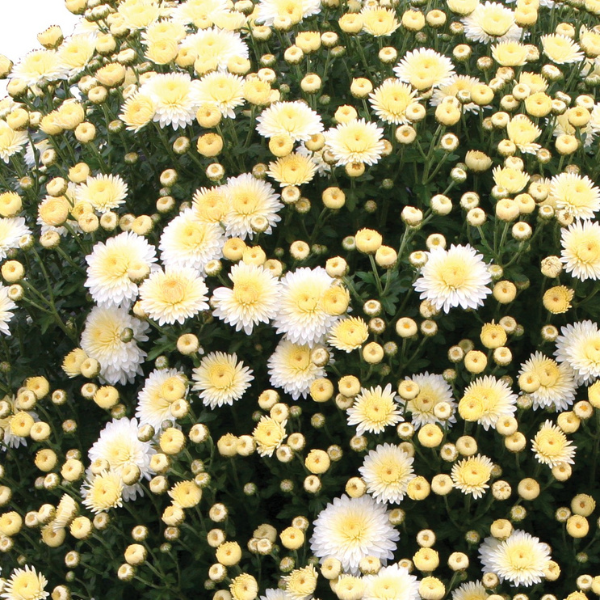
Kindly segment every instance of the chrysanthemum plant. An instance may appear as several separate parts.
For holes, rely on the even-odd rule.
[[[73,599],[354,600],[583,600],[600,595],[599,547],[600,345],[598,286],[600,275],[600,101],[600,3],[596,0],[518,0],[514,3],[472,0],[237,0],[107,0],[65,0],[66,7],[82,19],[71,37],[52,27],[38,36],[41,45],[16,64],[1,56],[0,74],[8,79],[8,96],[0,102],[0,464],[0,597],[7,600]]]

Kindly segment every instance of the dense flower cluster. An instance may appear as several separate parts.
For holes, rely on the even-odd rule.
[[[243,600],[587,600],[600,594],[598,535],[600,424],[600,222],[600,0],[429,0],[64,0],[68,10],[82,16],[73,36],[54,26],[39,34],[40,47],[16,64],[0,55],[0,77],[8,78],[8,95],[0,102],[0,599],[15,600],[119,598]]]

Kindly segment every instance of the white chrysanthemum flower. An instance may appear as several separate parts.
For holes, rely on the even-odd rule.
[[[106,243],[98,242],[94,247],[91,254],[86,257],[87,267],[87,279],[84,285],[88,288],[95,302],[99,305],[110,307],[132,302],[138,295],[138,285],[131,279],[138,280],[151,271],[156,260],[155,249],[146,239],[132,232],[125,232],[107,239]]]
[[[542,147],[534,141],[541,136],[542,130],[525,115],[519,114],[512,118],[506,127],[506,129],[509,140],[513,142],[521,152],[526,153],[534,154]]]
[[[285,187],[291,185],[299,186],[311,182],[317,170],[317,164],[310,155],[305,154],[298,152],[294,152],[279,158],[274,162],[270,162],[267,174],[279,183],[280,187]]]
[[[478,581],[474,582],[465,582],[452,592],[452,600],[486,600],[488,596],[487,590],[481,582]]]
[[[193,93],[195,101],[199,105],[212,105],[216,107],[224,117],[235,118],[234,108],[242,105],[245,101],[243,91],[243,86],[244,80],[239,76],[229,73],[216,71],[206,75],[195,84]]]
[[[217,15],[225,13],[228,9],[228,5],[226,0],[186,0],[188,1],[177,5],[173,11],[172,16],[174,22],[186,25],[193,25],[198,28],[208,22],[212,22],[213,18]]]
[[[281,280],[279,311],[273,324],[277,329],[277,333],[284,333],[293,343],[313,345],[322,340],[328,331],[338,318],[326,311],[323,301],[325,293],[330,289],[334,282],[323,267],[316,267],[312,269],[305,267],[288,272]]]
[[[187,267],[195,269],[202,273],[206,265],[212,260],[219,259],[222,255],[222,250],[225,240],[222,229],[217,223],[209,223],[198,218],[194,210],[190,208],[183,211],[176,217],[170,221],[163,231],[160,240],[161,260],[165,266]]]
[[[0,332],[8,336],[11,336],[8,323],[13,317],[13,310],[18,306],[8,297],[8,287],[0,285]]]
[[[312,381],[325,376],[324,368],[316,366],[311,360],[311,351],[308,345],[296,344],[284,338],[279,343],[268,361],[268,366],[270,382],[274,387],[281,388],[295,400],[301,396],[305,399],[309,392]]]
[[[156,452],[149,442],[143,442],[138,439],[138,431],[139,425],[137,419],[122,418],[114,419],[108,423],[100,433],[98,440],[93,444],[88,453],[90,462],[100,459],[106,460],[110,467],[110,471],[121,477],[124,469],[133,466],[139,467],[140,472],[140,478],[150,479],[153,473],[150,464],[151,456]],[[143,495],[143,490],[139,484],[124,485],[122,494],[125,501],[135,500],[137,494]]]
[[[414,459],[396,445],[386,443],[378,446],[369,452],[359,470],[361,476],[365,482],[369,493],[379,502],[387,502],[398,504],[402,501],[406,493],[409,481],[415,477],[412,465]]]
[[[447,83],[434,88],[432,96],[429,102],[431,106],[437,106],[446,98],[452,97],[456,98],[460,91],[466,91],[470,92],[473,86],[482,83],[478,78],[465,75],[453,75]],[[462,105],[463,112],[472,112],[477,113],[480,109],[479,105],[473,102],[469,102]]]
[[[227,197],[225,185],[221,185],[210,188],[200,188],[195,191],[192,204],[192,209],[196,218],[201,221],[209,223],[218,224],[224,220],[229,210],[229,198]]]
[[[158,22],[153,23],[141,32],[141,39],[145,45],[149,45],[160,42],[165,39],[170,39],[177,43],[183,40],[186,36],[186,28],[181,22],[173,20],[163,20]]]
[[[384,389],[380,386],[372,387],[368,389],[362,388],[354,403],[347,411],[348,425],[357,425],[357,435],[362,435],[366,432],[378,434],[383,432],[386,427],[394,425],[404,420],[399,406],[396,402],[397,395],[393,391],[391,384],[387,384]]]
[[[6,417],[0,419],[0,429],[3,433],[2,444],[0,445],[0,449],[4,451],[8,448],[18,448],[21,446],[27,446],[27,438],[13,433],[13,430],[11,426],[11,421],[19,411],[14,406],[16,398],[13,396],[4,396],[3,400],[9,403],[10,407],[10,414]],[[30,411],[24,411],[36,422],[40,421],[37,413]]]
[[[14,66],[10,74],[10,79],[18,79],[24,82],[29,86],[36,85],[62,78],[65,72],[65,66],[58,53],[53,50],[35,50],[30,52]]]
[[[466,38],[472,41],[486,43],[490,43],[510,41],[517,41],[520,39],[523,29],[516,24],[514,11],[500,3],[486,1],[485,3],[479,4],[471,14],[462,19],[465,29],[465,34]]]
[[[106,512],[112,508],[122,507],[123,503],[123,493],[124,489],[121,477],[113,471],[104,471],[97,475],[93,475],[89,473],[81,487],[80,492],[83,499],[83,505],[95,514]]]
[[[547,419],[541,426],[539,430],[532,440],[532,449],[538,462],[553,468],[562,464],[574,464],[574,460],[576,449],[572,442],[568,440],[561,428]]]
[[[374,111],[380,120],[398,125],[410,122],[406,115],[406,110],[410,104],[414,103],[417,93],[409,85],[400,81],[391,78],[386,80],[372,92],[369,95],[369,101]]]
[[[539,352],[534,352],[528,360],[521,365],[519,375],[534,375],[539,380],[540,386],[536,391],[530,394],[534,409],[554,407],[557,412],[565,411],[574,402],[576,394],[576,387],[571,369],[566,363],[559,364],[552,359]]]
[[[600,376],[600,331],[597,324],[589,320],[585,320],[561,327],[561,334],[556,341],[555,358],[560,363],[566,363],[574,372],[576,386],[583,384],[590,384]]]
[[[367,556],[378,558],[384,565],[393,558],[400,535],[389,520],[385,504],[378,504],[369,494],[356,499],[344,495],[340,498],[336,498],[322,511],[314,522],[314,530],[310,542],[311,552],[320,559],[331,557],[341,561],[343,570],[358,575],[360,560]]]
[[[138,394],[138,402],[135,415],[139,420],[141,425],[149,424],[158,432],[164,421],[174,419],[171,410],[173,402],[186,396],[187,390],[187,381],[184,374],[176,369],[158,369],[152,371],[144,383],[144,387]]]
[[[566,272],[583,281],[589,279],[600,280],[600,224],[590,220],[580,220],[561,230],[561,260],[564,264]]]
[[[490,427],[494,427],[499,419],[513,415],[516,411],[517,396],[511,390],[506,382],[493,376],[486,375],[475,379],[465,390],[458,406],[459,413],[465,421],[478,422],[487,431]]]
[[[145,342],[149,338],[144,334],[149,329],[149,325],[131,316],[125,308],[116,308],[94,307],[88,316],[81,338],[81,347],[89,357],[98,361],[101,367],[100,376],[111,385],[133,383],[137,375],[142,373],[141,366],[147,353],[139,348],[136,342]]]
[[[565,35],[555,34],[550,34],[539,37],[543,48],[543,53],[553,62],[557,64],[569,64],[579,62],[585,58],[585,54],[581,50],[580,46],[569,37]]]
[[[428,300],[439,310],[449,312],[451,308],[459,306],[464,309],[476,309],[483,304],[486,296],[493,292],[488,286],[491,281],[491,276],[482,256],[472,246],[452,245],[449,250],[438,248],[427,253],[428,259],[414,285],[422,300]]]
[[[154,103],[155,112],[154,119],[162,127],[169,125],[175,130],[186,127],[193,122],[198,105],[194,96],[194,87],[190,75],[185,73],[156,74],[140,88],[140,93],[148,95]]]
[[[430,48],[418,48],[408,52],[394,69],[394,73],[400,80],[408,83],[417,90],[421,91],[448,84],[454,74],[454,67],[451,59],[441,54]]]
[[[11,249],[17,249],[19,246],[19,240],[24,236],[31,235],[31,231],[25,224],[25,219],[22,217],[14,217],[10,218],[0,218],[0,261],[4,260]]]
[[[336,322],[329,330],[327,338],[328,343],[335,348],[348,353],[360,347],[368,338],[369,332],[367,323],[361,317],[347,317]]]
[[[96,47],[96,32],[86,32],[71,36],[62,43],[58,50],[58,55],[67,73],[67,77],[73,77],[82,71],[87,65],[94,55]]]
[[[50,595],[45,589],[48,580],[40,573],[37,572],[33,566],[25,565],[24,569],[18,568],[14,569],[10,577],[4,584],[0,597],[6,600],[42,600],[46,598]]]
[[[86,183],[80,184],[76,190],[76,200],[90,203],[97,212],[104,213],[117,208],[124,203],[127,196],[128,186],[119,175],[106,175],[102,174],[92,177],[88,177]]]
[[[401,567],[396,563],[389,566],[383,567],[374,575],[368,575],[362,578],[365,585],[365,593],[361,600],[420,600],[419,587],[419,583],[416,576],[410,574],[407,568]]]
[[[252,370],[244,365],[243,361],[238,361],[236,354],[228,354],[221,352],[214,352],[205,356],[198,367],[193,370],[192,378],[195,383],[193,387],[193,391],[200,391],[199,395],[205,405],[213,409],[227,404],[232,405],[235,401],[239,400],[250,386],[254,378]]]
[[[283,102],[276,102],[261,112],[257,119],[256,131],[265,138],[281,135],[286,135],[295,142],[300,141],[308,141],[310,137],[323,131],[323,126],[320,115],[303,102],[297,101]]]
[[[261,217],[267,220],[269,225],[264,234],[271,234],[273,226],[280,221],[281,217],[277,214],[283,207],[274,188],[267,182],[257,179],[247,172],[237,177],[228,179],[225,188],[225,192],[229,202],[229,210],[224,220],[227,236],[253,239],[254,233],[252,222],[255,217]]]
[[[551,559],[548,545],[542,542],[537,538],[522,530],[515,530],[504,542],[492,537],[486,538],[478,550],[484,573],[489,572],[494,573],[503,581],[507,581],[514,586],[529,586],[541,583],[544,579],[544,574],[549,565]]]
[[[586,219],[593,219],[595,214],[600,208],[600,190],[589,177],[573,173],[560,173],[552,178],[550,182],[550,191],[549,196],[554,202],[556,209],[564,211],[575,218]]]
[[[321,3],[317,0],[259,0],[256,22],[264,24],[268,26],[272,26],[275,20],[280,17],[289,17],[293,24],[297,24],[304,18],[318,14],[321,10]]]
[[[270,588],[265,590],[265,596],[260,596],[260,600],[291,600],[290,596],[288,595],[286,591],[281,589]]]
[[[161,10],[158,0],[122,0],[118,7],[118,11],[123,19],[124,24],[128,29],[135,30],[139,30],[144,29],[160,18]]]
[[[276,316],[280,305],[280,293],[278,280],[268,271],[261,266],[239,263],[232,267],[229,276],[233,284],[233,288],[223,287],[218,288],[214,291],[212,302],[214,309],[213,314],[239,331],[243,330],[247,335],[251,334],[254,327],[260,323],[267,323]]]
[[[411,376],[410,380],[418,385],[419,392],[415,398],[406,402],[405,408],[407,412],[411,413],[411,421],[415,428],[419,428],[426,424],[442,423],[444,422],[434,415],[434,407],[443,402],[449,405],[452,410],[452,415],[444,421],[451,423],[456,423],[456,418],[454,414],[456,407],[451,388],[442,375],[425,372]]]
[[[494,464],[487,456],[479,455],[470,457],[464,459],[453,465],[451,475],[454,486],[466,495],[472,495],[475,499],[479,499],[489,487],[488,482],[490,480]]]
[[[28,142],[27,132],[21,131],[15,131],[4,121],[0,120],[0,157],[5,163],[9,163],[9,160],[12,155],[19,153]]]
[[[188,35],[182,43],[181,48],[191,52],[197,62],[205,68],[209,67],[213,69],[225,70],[230,59],[237,57],[248,58],[249,54],[249,50],[246,42],[244,42],[239,33],[215,27],[202,29],[194,34]]]
[[[364,163],[368,165],[376,164],[380,159],[384,150],[383,129],[377,127],[376,123],[371,122],[364,119],[357,119],[344,123],[340,123],[337,127],[330,129],[325,133],[326,147],[336,159],[338,165],[345,165],[353,163]]]

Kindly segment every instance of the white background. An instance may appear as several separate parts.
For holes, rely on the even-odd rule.
[[[8,57],[16,64],[20,58],[30,51],[41,47],[36,38],[37,34],[43,31],[52,25],[60,25],[65,36],[71,34],[78,18],[70,13],[64,6],[64,0],[0,0],[0,53]],[[0,98],[5,96],[6,81],[0,81]]]

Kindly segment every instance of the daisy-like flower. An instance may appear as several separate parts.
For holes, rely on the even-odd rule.
[[[301,397],[306,398],[308,394],[313,381],[325,375],[325,370],[311,362],[311,351],[309,346],[305,344],[296,344],[284,338],[279,343],[268,361],[268,366],[270,382],[274,387],[281,388],[296,401]]]
[[[305,18],[319,13],[321,9],[321,3],[317,0],[261,0],[258,4],[257,18],[256,19],[257,23],[262,23],[268,26],[272,26],[276,18],[285,17],[289,17],[293,25],[298,23]]]
[[[144,29],[159,18],[160,14],[160,8],[158,0],[124,0],[119,4],[118,11],[123,18],[124,25],[129,29],[134,30]]]
[[[368,389],[362,388],[351,407],[347,410],[348,422],[349,425],[357,425],[357,435],[362,435],[366,432],[378,434],[383,432],[386,427],[392,426],[404,420],[400,409],[396,401],[396,394],[393,392],[391,384],[387,384],[384,389],[380,386],[372,387]]]
[[[247,172],[236,177],[228,179],[225,188],[225,192],[229,202],[229,210],[224,220],[227,236],[253,239],[252,219],[256,217],[261,217],[267,220],[269,225],[265,233],[271,234],[273,226],[280,221],[281,217],[277,214],[283,207],[278,195],[269,183],[258,179]]]
[[[88,177],[86,182],[79,185],[76,190],[76,200],[90,203],[97,212],[104,213],[117,208],[124,203],[127,196],[128,186],[119,175],[106,175],[102,174],[92,177]]]
[[[138,287],[135,282],[147,275],[156,262],[155,248],[142,237],[131,232],[124,232],[116,236],[110,237],[105,243],[99,242],[95,245],[91,254],[85,258],[88,264],[86,286],[96,303],[103,306],[116,306],[133,301],[137,297]]]
[[[526,45],[516,41],[507,41],[496,44],[492,48],[492,56],[501,66],[512,67],[525,65],[529,55],[529,51]]]
[[[244,104],[243,86],[244,80],[240,77],[230,73],[217,71],[207,74],[195,84],[193,94],[197,104],[200,105],[208,104],[216,106],[224,117],[235,118],[235,108]]]
[[[27,438],[13,433],[13,428],[11,424],[16,415],[19,411],[15,407],[15,396],[5,396],[3,399],[10,405],[10,413],[7,417],[0,419],[0,429],[3,433],[3,439],[0,448],[5,451],[8,448],[18,448],[22,445],[27,447]],[[40,421],[37,413],[30,411],[24,411],[36,422]]]
[[[27,133],[23,131],[15,131],[4,121],[0,120],[0,158],[6,163],[8,163],[11,156],[21,151],[28,141]]]
[[[100,376],[111,385],[118,383],[132,383],[137,375],[142,373],[141,366],[147,353],[139,348],[136,342],[145,342],[149,338],[144,334],[149,329],[149,325],[131,316],[125,308],[116,308],[94,307],[87,318],[81,339],[81,347],[86,353],[88,357],[96,359],[101,365]]]
[[[575,401],[576,388],[571,369],[566,363],[559,364],[552,359],[539,352],[534,352],[528,360],[521,365],[519,375],[534,375],[539,380],[540,386],[536,391],[530,394],[534,409],[554,407],[557,412],[565,411]]]
[[[64,64],[57,52],[53,50],[34,50],[26,55],[18,64],[13,67],[10,76],[13,79],[18,79],[23,81],[29,86],[35,85],[61,78],[64,74]]]
[[[287,420],[280,422],[270,417],[263,416],[253,431],[252,435],[257,447],[257,451],[260,456],[272,456],[282,443],[287,436],[286,429]]]
[[[486,538],[478,550],[484,573],[489,572],[494,573],[503,581],[507,581],[514,586],[529,586],[540,583],[544,580],[544,574],[551,561],[549,546],[527,532],[520,530],[514,530],[506,540],[502,541],[492,537]]]
[[[213,223],[217,224],[224,220],[229,210],[229,199],[226,193],[226,186],[218,186],[211,188],[200,188],[194,192],[192,208],[195,217],[202,222]]]
[[[522,191],[529,181],[529,174],[514,168],[497,166],[493,170],[493,176],[495,184],[500,187],[505,189],[510,194],[516,194]]]
[[[443,402],[449,405],[452,410],[452,416],[445,421],[452,423],[456,423],[456,418],[454,412],[456,408],[451,387],[445,380],[442,375],[425,373],[410,376],[410,380],[418,385],[419,392],[415,398],[406,402],[406,411],[411,413],[411,420],[416,429],[426,424],[441,423],[443,422],[434,415],[434,407]]]
[[[359,573],[359,565],[362,558],[372,556],[379,559],[384,565],[392,559],[400,536],[398,532],[390,523],[385,504],[377,503],[369,494],[356,499],[344,495],[340,498],[336,498],[322,511],[314,522],[314,530],[310,542],[311,550],[314,555],[322,559],[330,557],[340,560],[344,571],[355,575]]]
[[[421,275],[415,282],[415,290],[420,293],[420,298],[431,302],[437,310],[442,310],[447,313],[453,307],[459,306],[464,309],[470,308],[475,309],[483,304],[486,296],[492,293],[488,285],[491,281],[491,276],[481,254],[477,253],[472,246],[451,245],[449,250],[438,248],[427,253],[428,261],[421,270]]]
[[[517,147],[521,152],[526,153],[534,154],[542,147],[534,141],[542,134],[541,129],[536,125],[525,115],[520,114],[513,117],[506,127],[508,137]]]
[[[157,432],[165,420],[174,419],[171,410],[172,403],[186,396],[187,388],[187,381],[183,373],[175,369],[159,369],[151,372],[146,380],[142,389],[138,394],[138,403],[136,409],[136,418],[139,419],[140,425],[150,424]]]
[[[600,331],[597,324],[588,320],[567,325],[561,328],[561,333],[556,341],[555,358],[560,363],[566,363],[574,372],[575,384],[578,386],[584,383],[589,385],[600,376]]]
[[[480,581],[468,582],[464,583],[454,590],[452,596],[452,600],[487,600],[488,594],[484,585]]]
[[[182,324],[188,319],[209,308],[207,295],[208,289],[202,277],[198,275],[197,271],[189,267],[173,267],[166,267],[165,271],[159,270],[154,271],[144,282],[140,288],[140,307],[151,318],[157,321],[159,325],[178,323]]]
[[[311,597],[316,588],[318,573],[312,564],[305,567],[294,569],[291,573],[283,578],[287,593],[291,600],[306,600]]]
[[[228,9],[227,0],[189,0],[176,6],[172,14],[173,21],[185,25],[193,25],[198,28],[205,26],[207,22],[212,22],[213,18],[217,15],[225,13]]]
[[[284,102],[276,102],[261,112],[257,119],[256,129],[259,134],[266,138],[282,135],[286,135],[295,142],[300,141],[307,141],[314,135],[323,132],[323,125],[319,114],[300,101]]]
[[[95,514],[106,512],[112,508],[122,507],[123,503],[123,483],[121,477],[116,473],[112,471],[104,471],[97,475],[91,475],[86,479],[81,488],[80,492],[83,498],[83,505]]]
[[[363,30],[373,36],[377,37],[390,36],[400,25],[397,19],[395,10],[378,7],[368,7],[362,9],[361,14],[363,18]]]
[[[73,77],[83,70],[87,65],[94,55],[96,42],[96,34],[92,32],[87,32],[71,36],[61,44],[58,50],[58,55],[67,72],[67,77]]]
[[[292,185],[299,186],[311,182],[317,170],[317,166],[314,160],[310,156],[296,152],[297,153],[291,153],[284,157],[278,158],[277,161],[269,163],[268,175],[278,182],[281,187]]]
[[[8,336],[11,336],[8,323],[13,317],[13,310],[18,306],[8,297],[8,288],[4,286],[0,285],[0,332]]]
[[[21,217],[13,217],[9,218],[0,218],[0,261],[4,260],[7,256],[9,251],[19,247],[19,240],[24,236],[30,235],[31,231],[25,224],[25,219]]]
[[[139,424],[137,419],[122,418],[114,419],[108,423],[100,433],[98,440],[93,444],[88,453],[88,457],[91,462],[100,459],[106,460],[110,467],[110,472],[120,477],[125,469],[132,466],[138,467],[140,471],[140,477],[149,480],[153,473],[150,464],[151,457],[156,452],[150,442],[143,442],[138,439],[138,432]],[[139,484],[123,486],[122,495],[125,501],[135,500],[137,494],[144,495]]]
[[[583,60],[585,56],[579,45],[566,35],[553,34],[542,35],[540,39],[542,44],[544,54],[553,62],[557,64],[569,64],[579,62]]]
[[[244,42],[239,33],[215,27],[211,27],[202,29],[196,33],[187,36],[181,45],[182,50],[186,50],[192,53],[196,60],[196,64],[214,69],[225,70],[229,60],[235,57],[248,58],[249,52],[247,44]],[[213,2],[206,2],[207,7]]]
[[[465,37],[471,41],[487,43],[494,42],[517,41],[521,38],[522,29],[516,24],[514,12],[501,3],[486,1],[485,3],[479,4],[471,14],[462,19],[465,29]]]
[[[561,231],[561,260],[564,264],[566,272],[583,281],[589,279],[600,280],[600,224],[590,220],[577,221]]]
[[[562,173],[553,177],[550,182],[550,197],[554,200],[556,208],[564,211],[575,218],[584,219],[593,219],[595,214],[600,208],[600,190],[589,177],[573,173]]]
[[[377,574],[363,577],[365,588],[364,600],[420,600],[419,587],[419,583],[416,576],[410,575],[408,569],[397,564],[394,564],[381,568]]]
[[[541,426],[538,432],[532,440],[532,448],[536,458],[539,462],[553,468],[561,464],[574,464],[574,457],[576,452],[576,448],[567,438],[561,428],[554,424],[550,420],[546,420]]]
[[[433,106],[438,106],[445,98],[452,97],[456,98],[459,92],[464,91],[470,92],[473,86],[482,83],[478,78],[465,75],[455,75],[450,78],[448,83],[435,88],[429,103]],[[472,101],[462,105],[462,110],[469,112],[479,112],[479,106]]]
[[[488,457],[479,455],[467,458],[456,463],[453,467],[451,473],[451,477],[456,488],[467,495],[472,495],[475,499],[479,499],[489,487],[488,482],[490,480],[493,466],[492,462]]]
[[[165,266],[189,267],[203,273],[206,265],[212,260],[219,259],[222,255],[222,248],[225,242],[225,238],[221,227],[216,223],[207,222],[199,218],[192,207],[183,211],[164,228],[160,240],[161,259]]]
[[[42,600],[46,598],[50,595],[45,589],[47,581],[43,574],[37,572],[33,566],[26,565],[23,569],[19,568],[15,569],[8,580],[4,584],[0,597],[6,600]]]
[[[122,111],[119,117],[125,124],[128,131],[136,133],[149,123],[153,121],[156,113],[156,104],[151,95],[147,93],[136,92],[126,100],[122,107]]]
[[[349,317],[339,321],[330,328],[327,341],[331,345],[335,348],[348,353],[355,349],[360,348],[364,342],[368,339],[369,332],[367,323],[360,317]]]
[[[190,508],[196,506],[200,502],[202,494],[202,489],[192,480],[188,480],[184,481],[181,481],[175,484],[168,493],[168,494],[172,499],[174,506],[181,508]]]
[[[406,115],[406,110],[410,104],[414,103],[417,93],[409,85],[393,78],[388,78],[369,95],[370,103],[374,111],[381,121],[398,125],[403,124],[407,124],[409,120]]]
[[[338,165],[345,165],[355,163],[375,164],[379,161],[384,150],[383,130],[374,123],[363,119],[356,119],[345,123],[341,123],[336,127],[329,130],[325,133],[326,147],[334,156]]]
[[[260,600],[291,600],[286,591],[280,589],[270,588],[265,590],[265,596],[260,596]]]
[[[367,486],[367,491],[379,502],[387,502],[398,504],[402,501],[407,490],[409,481],[415,477],[412,465],[414,459],[396,445],[387,444],[379,445],[374,449],[370,451],[364,460],[363,466],[358,469]]]
[[[201,391],[199,395],[205,405],[212,409],[223,406],[224,404],[231,405],[242,397],[251,384],[254,378],[252,370],[239,361],[236,354],[228,354],[221,352],[214,352],[205,356],[198,367],[193,370],[192,378],[194,382],[193,391]]]
[[[198,105],[194,93],[194,88],[190,75],[186,73],[156,74],[140,88],[140,93],[149,96],[154,103],[155,113],[153,119],[163,128],[169,124],[174,130],[185,127],[193,122]]]
[[[229,276],[233,284],[233,288],[223,287],[215,289],[212,301],[214,308],[213,314],[230,325],[235,326],[237,332],[243,330],[249,336],[252,332],[254,327],[260,323],[267,323],[276,316],[279,309],[279,282],[266,270],[261,266],[240,262],[232,267]]]
[[[505,382],[492,376],[487,375],[476,379],[466,388],[458,406],[459,413],[465,421],[476,421],[482,425],[487,432],[490,427],[494,427],[499,419],[513,415],[516,410],[517,397]]]
[[[321,341],[338,317],[327,312],[324,300],[326,294],[333,285],[334,281],[321,266],[313,269],[305,267],[288,272],[281,280],[281,287],[279,303],[279,310],[274,323],[277,328],[277,333],[284,333],[289,340],[295,343],[312,345]]]
[[[407,52],[404,57],[394,69],[394,72],[400,80],[408,83],[417,90],[422,91],[449,83],[454,73],[454,67],[452,61],[447,57],[429,48],[417,48],[417,49]]]

